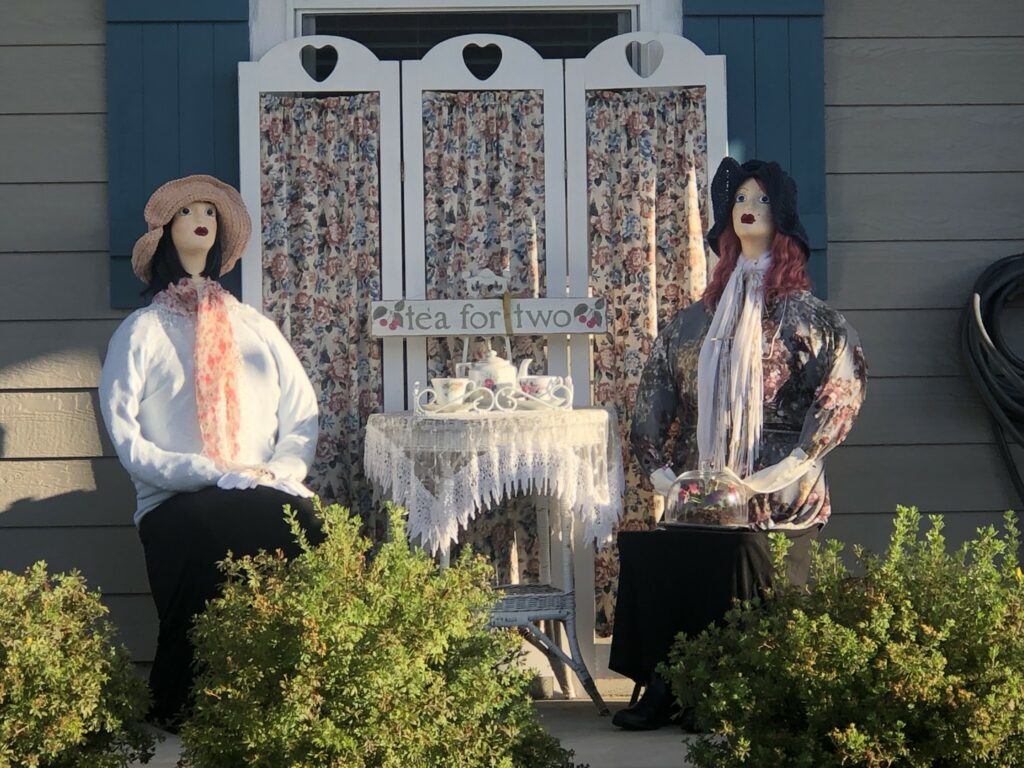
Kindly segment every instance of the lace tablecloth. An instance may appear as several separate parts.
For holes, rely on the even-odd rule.
[[[586,537],[600,545],[609,540],[622,511],[623,475],[621,449],[614,413],[600,407],[570,410],[460,414],[436,419],[407,412],[370,415],[367,425],[364,458],[367,476],[382,492],[408,510],[408,535],[433,553],[446,553],[478,511],[520,492],[552,496],[582,524]]]

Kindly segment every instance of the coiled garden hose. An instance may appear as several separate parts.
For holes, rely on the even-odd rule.
[[[977,279],[972,296],[961,317],[961,335],[962,353],[970,376],[991,416],[996,442],[1018,495],[1024,506],[1024,483],[1010,448],[1011,441],[1024,449],[1024,361],[1009,346],[1003,333],[1002,318],[1004,306],[1024,285],[1024,253],[1002,258],[988,267]]]

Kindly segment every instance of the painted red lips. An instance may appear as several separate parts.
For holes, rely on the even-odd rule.
[[[195,229],[194,232],[197,236],[203,237],[208,234],[208,228],[200,226]]]
[[[746,224],[751,224],[755,223],[755,215],[748,213],[746,213],[741,215],[741,223]]]

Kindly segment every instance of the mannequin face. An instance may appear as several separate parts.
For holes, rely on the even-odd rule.
[[[776,230],[768,197],[754,178],[745,180],[736,193],[732,214],[733,227],[741,243],[743,255],[754,260],[770,249]]]
[[[207,256],[215,241],[217,234],[216,208],[214,204],[203,201],[192,201],[178,211],[171,222],[171,233],[172,241],[178,252],[183,268],[192,278],[199,278],[206,265]]]

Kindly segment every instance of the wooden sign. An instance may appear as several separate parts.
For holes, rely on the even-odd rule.
[[[527,299],[511,298],[508,302],[498,299],[374,301],[371,308],[371,335],[377,337],[505,335],[586,334],[607,332],[606,303],[603,298],[535,298]]]

